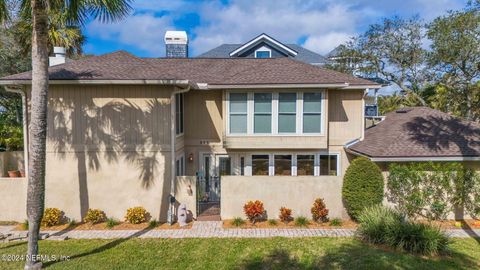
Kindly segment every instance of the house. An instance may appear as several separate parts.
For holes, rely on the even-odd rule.
[[[290,57],[268,58],[235,57],[229,58],[186,58],[187,40],[165,40],[175,42],[173,58],[140,58],[123,51],[67,62],[49,68],[50,79],[48,113],[48,133],[46,155],[46,207],[59,207],[67,217],[81,221],[89,207],[101,209],[109,216],[122,219],[128,207],[144,206],[156,220],[166,221],[180,204],[185,204],[194,216],[218,214],[224,219],[243,215],[243,206],[247,200],[258,199],[264,201],[269,217],[276,217],[281,206],[291,207],[296,215],[310,216],[309,210],[315,198],[324,197],[332,217],[347,218],[341,198],[342,178],[352,156],[343,149],[346,143],[364,137],[364,97],[366,90],[381,87],[376,83],[294,60]],[[0,195],[8,196],[9,203],[0,209],[0,220],[25,220],[26,179],[0,179]],[[30,104],[31,72],[2,77],[0,83],[12,91],[23,93],[25,104]],[[28,130],[29,106],[25,106],[25,125]]]
[[[241,44],[223,44],[204,53],[198,56],[200,58],[276,58],[287,57],[306,63],[314,65],[323,65],[329,61],[321,55],[296,44],[285,44],[264,33],[263,33],[245,43]]]

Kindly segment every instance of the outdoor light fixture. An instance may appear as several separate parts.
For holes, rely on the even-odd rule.
[[[188,157],[188,161],[191,162],[193,162],[193,153],[190,153]]]

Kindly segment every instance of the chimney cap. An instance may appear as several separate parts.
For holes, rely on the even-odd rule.
[[[66,54],[66,48],[64,47],[59,47],[55,46],[53,49],[54,54]]]
[[[186,31],[166,31],[165,36],[165,43],[168,44],[186,44],[188,43],[188,39]]]

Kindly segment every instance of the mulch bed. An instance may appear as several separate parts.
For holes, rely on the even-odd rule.
[[[107,228],[105,221],[101,223],[94,224],[88,223],[78,223],[74,225],[65,224],[47,227],[41,227],[41,231],[51,231],[74,230],[143,230],[149,228],[149,223],[132,224],[127,222],[122,222],[118,225],[117,225],[112,228]],[[189,222],[187,226],[182,227],[177,223],[170,225],[166,223],[159,224],[157,227],[151,228],[154,230],[177,229],[191,229],[193,222]],[[14,229],[20,231],[25,231],[21,224]]]
[[[322,223],[318,223],[310,220],[308,226],[297,226],[294,221],[291,221],[286,224],[277,219],[277,225],[270,225],[268,221],[258,221],[254,224],[246,220],[245,223],[239,227],[234,226],[232,223],[233,220],[223,220],[223,228],[240,228],[244,229],[261,228],[275,229],[276,228],[290,229],[297,228],[302,228],[333,229],[355,229],[358,224],[350,220],[342,220],[342,226],[331,226],[329,222]]]

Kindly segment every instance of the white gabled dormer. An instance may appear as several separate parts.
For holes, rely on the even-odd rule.
[[[237,56],[263,43],[287,55],[295,56],[299,53],[282,43],[276,40],[264,33],[263,33],[233,51],[229,54],[231,58],[232,57]],[[255,58],[261,58],[256,56],[256,52],[260,50],[265,47],[270,50],[270,58],[271,56],[271,49],[265,46],[263,46],[255,51]]]

